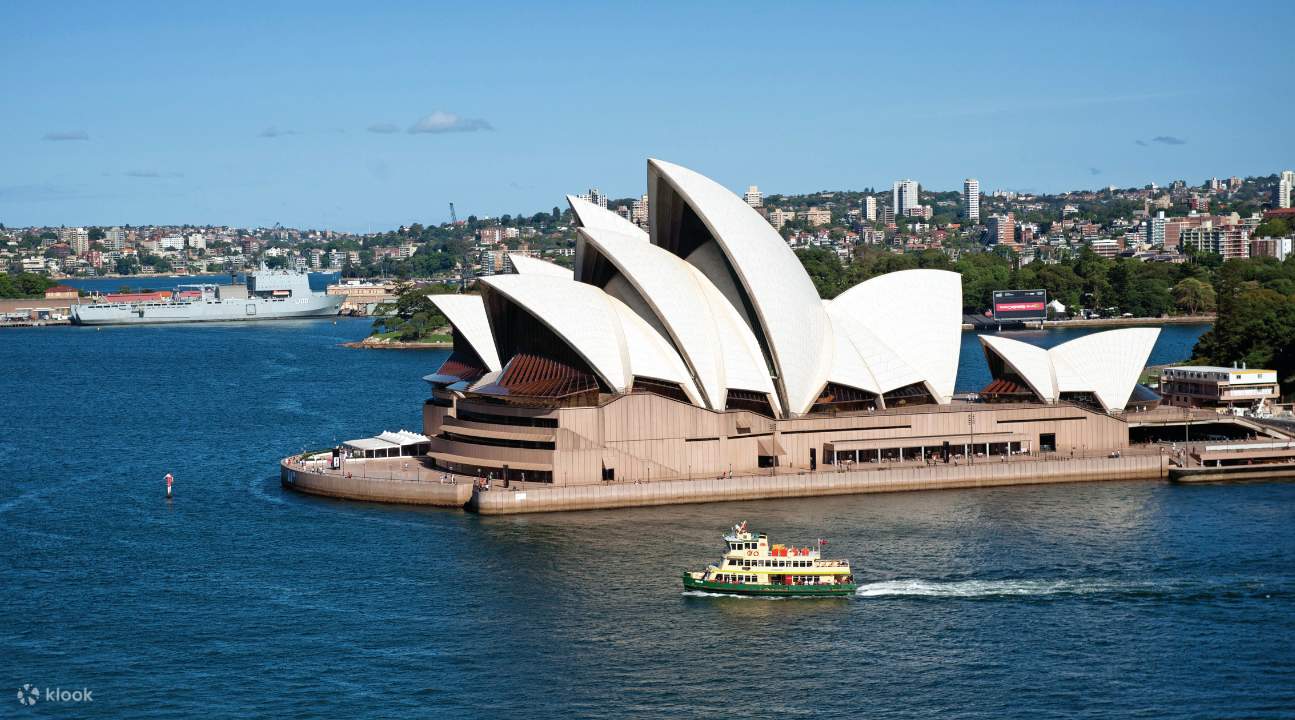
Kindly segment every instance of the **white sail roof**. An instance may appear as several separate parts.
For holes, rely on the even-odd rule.
[[[659,180],[675,192],[701,220],[720,247],[741,284],[756,316],[752,330],[762,335],[772,357],[790,412],[800,414],[809,410],[828,377],[834,349],[831,324],[814,287],[795,255],[769,223],[735,194],[707,177],[672,163],[651,159],[648,169],[650,205],[662,202],[658,189]],[[657,229],[654,225],[652,242],[662,244]]]
[[[659,324],[667,332],[700,385],[707,405],[713,409],[723,409],[728,387],[772,394],[774,390],[756,339],[736,311],[710,282],[696,268],[664,249],[617,232],[582,227],[578,243],[590,245],[584,251],[598,253],[611,263],[643,299]]]
[[[519,274],[540,274],[566,278],[573,278],[572,270],[553,263],[516,252],[509,252],[508,257],[515,271]]]
[[[901,357],[864,324],[850,314],[848,305],[825,301],[832,322],[836,346],[833,363],[829,378],[832,382],[857,388],[877,394],[882,394],[905,386],[923,382],[925,377]]]
[[[847,317],[870,332],[872,339],[860,338],[856,345],[877,345],[877,361],[898,375],[905,373],[892,354],[917,373],[939,403],[949,403],[954,392],[961,341],[961,315],[962,301],[961,276],[957,273],[939,270],[918,269],[894,272],[872,278],[846,291],[830,302],[832,317]],[[873,373],[882,372],[879,365]]]
[[[1036,395],[1049,402],[1055,401],[1059,396],[1054,375],[1053,360],[1047,349],[1017,340],[994,335],[982,334],[979,339],[983,346],[991,350],[1022,378]]]
[[[630,365],[629,372],[635,378],[642,377],[678,383],[691,403],[702,406],[703,401],[685,365],[668,341],[624,303],[612,297],[607,297],[608,301],[617,313],[621,323]]]
[[[575,352],[615,391],[627,391],[632,383],[627,346],[619,314],[602,290],[593,286],[546,274],[512,274],[481,277],[479,281],[523,308],[557,335]]]
[[[1056,402],[1064,392],[1092,393],[1106,411],[1120,411],[1126,407],[1159,335],[1159,328],[1125,328],[1094,333],[1071,340],[1046,350],[1030,344],[991,335],[979,336],[986,353],[994,353],[1026,381],[1038,396],[1047,402]]]
[[[499,359],[483,301],[480,295],[464,295],[434,294],[427,297],[447,318],[453,327],[469,344],[489,370],[500,370],[502,366]]]
[[[1058,388],[1058,392],[1091,391],[1107,410],[1123,410],[1127,404],[1155,345],[1160,332],[1159,328],[1125,328],[1089,334],[1051,348],[1048,353],[1053,359]]]

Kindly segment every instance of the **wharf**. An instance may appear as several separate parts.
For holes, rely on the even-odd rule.
[[[1018,457],[1007,460],[986,458],[970,464],[882,463],[856,464],[845,470],[830,467],[814,472],[792,470],[721,478],[678,479],[636,483],[607,483],[563,486],[512,481],[506,489],[497,480],[489,491],[476,488],[472,477],[448,475],[415,457],[347,463],[344,471],[292,457],[281,460],[281,482],[284,487],[304,493],[357,500],[452,507],[489,515],[602,509],[713,502],[826,496],[882,492],[952,489],[1114,480],[1163,480],[1169,475],[1169,456],[1158,447],[1149,447],[1117,457],[1102,456],[1070,457],[1057,455]]]
[[[32,320],[6,321],[0,322],[0,328],[42,327],[47,326],[66,326],[72,324],[70,320],[63,320],[49,319],[47,320]]]

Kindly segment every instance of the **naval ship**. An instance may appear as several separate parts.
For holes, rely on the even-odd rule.
[[[244,285],[193,284],[177,286],[168,300],[137,302],[72,304],[71,319],[73,323],[83,325],[106,325],[290,319],[332,316],[338,315],[345,296],[313,292],[309,286],[309,276],[302,272],[263,268],[248,274]]]

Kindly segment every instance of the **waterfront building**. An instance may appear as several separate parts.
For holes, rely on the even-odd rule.
[[[763,195],[756,185],[750,185],[743,197],[744,201],[751,207],[758,208],[763,206]]]
[[[980,187],[977,179],[969,178],[964,180],[963,189],[963,214],[967,221],[973,224],[979,223],[980,217]]]
[[[479,278],[479,294],[429,296],[452,324],[453,352],[427,380],[432,391],[422,410],[430,457],[438,467],[455,473],[566,485],[693,478],[779,467],[812,470],[841,458],[859,462],[944,458],[969,453],[995,455],[1128,446],[1128,427],[1121,415],[1132,406],[1136,382],[1158,331],[1142,329],[1093,334],[1048,357],[1048,374],[1058,381],[1014,402],[972,403],[953,398],[961,338],[962,291],[960,274],[937,270],[908,270],[874,277],[824,302],[789,246],[761,215],[740,197],[700,174],[662,160],[648,161],[651,233],[579,197],[567,197],[578,224],[573,270],[515,254],[514,273]],[[1013,350],[1004,354],[1038,364],[1037,354]]]
[[[1177,366],[1165,368],[1160,378],[1160,392],[1167,404],[1186,407],[1250,407],[1258,403],[1275,401],[1280,396],[1276,370],[1266,369],[1248,369],[1243,365],[1240,369],[1214,366]]]
[[[893,198],[892,207],[897,216],[909,216],[909,208],[916,207],[920,204],[919,196],[920,192],[918,181],[906,179],[894,182],[892,194]]]

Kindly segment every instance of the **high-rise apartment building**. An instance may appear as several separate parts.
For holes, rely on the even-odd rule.
[[[1184,228],[1180,235],[1181,246],[1191,248],[1197,252],[1218,254],[1224,259],[1243,259],[1249,257],[1249,229],[1239,225],[1230,225],[1216,226],[1208,223],[1197,227]]]
[[[82,254],[89,250],[89,244],[88,230],[83,227],[63,227],[58,231],[59,240],[69,246],[73,254]]]
[[[1292,196],[1295,191],[1295,171],[1288,170],[1282,172],[1280,175],[1277,194],[1277,206],[1280,208],[1292,208]]]
[[[906,179],[895,182],[893,186],[893,199],[892,206],[897,216],[908,216],[908,208],[919,206],[919,183],[914,180]]]
[[[877,218],[877,202],[874,196],[864,196],[862,209],[864,218],[870,222],[876,222]]]
[[[578,196],[578,198],[599,206],[605,210],[608,206],[608,199],[601,191],[596,188],[591,188],[585,193]]]
[[[969,178],[964,180],[963,189],[963,215],[969,222],[978,223],[980,218],[980,191],[978,179]]]
[[[1015,225],[1014,214],[1009,212],[1005,215],[994,215],[988,219],[988,239],[990,245],[1015,244]]]
[[[1164,211],[1159,211],[1156,216],[1148,219],[1147,223],[1146,238],[1146,242],[1151,245],[1156,246],[1165,247],[1165,232],[1167,220]]]
[[[750,185],[743,197],[744,201],[751,207],[756,208],[762,207],[763,203],[763,195],[756,185]]]

